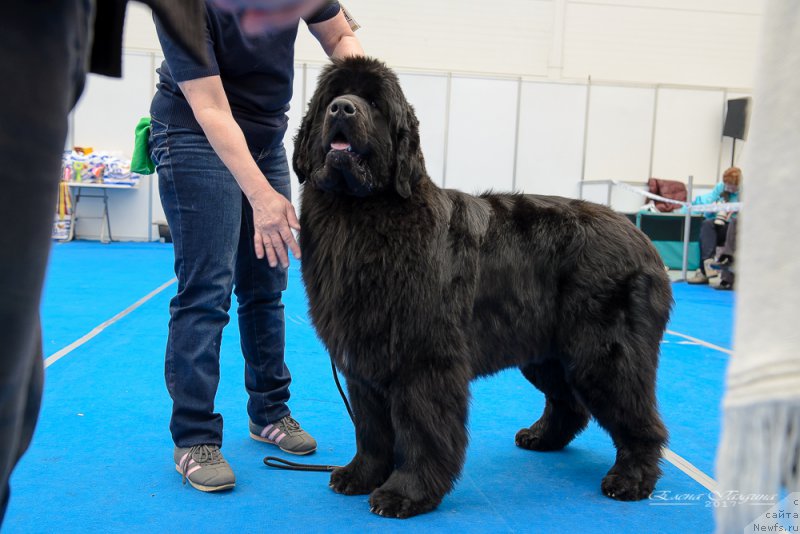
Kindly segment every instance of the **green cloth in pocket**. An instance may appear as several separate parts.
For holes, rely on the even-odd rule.
[[[150,157],[148,146],[151,120],[150,117],[145,117],[140,120],[135,129],[135,143],[131,163],[131,172],[144,175],[148,175],[155,172],[155,167],[154,163]]]

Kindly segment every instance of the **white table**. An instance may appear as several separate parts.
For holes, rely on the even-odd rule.
[[[98,198],[103,200],[103,214],[98,217],[81,217],[87,219],[101,219],[100,241],[106,243],[113,241],[112,235],[108,205],[108,190],[131,190],[138,189],[140,180],[133,185],[80,182],[68,182],[68,186],[75,190],[75,198],[73,206],[73,227],[77,223],[78,217],[78,206],[79,202],[82,197],[91,198]],[[90,194],[83,191],[85,189],[93,190],[97,190],[102,194]],[[108,231],[108,238],[106,241],[103,237],[104,227]]]

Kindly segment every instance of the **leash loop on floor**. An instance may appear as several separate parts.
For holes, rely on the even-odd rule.
[[[313,472],[330,472],[339,467],[338,466],[315,464],[302,464],[276,457],[268,456],[263,459],[264,464],[269,467],[286,470]],[[332,353],[330,356],[331,362],[331,367],[335,383],[351,420],[355,425],[355,417],[351,407],[340,383],[334,360]]]
[[[339,467],[340,466],[311,464],[302,464],[276,457],[268,456],[263,459],[265,465],[274,468],[297,471],[324,472],[330,472]]]

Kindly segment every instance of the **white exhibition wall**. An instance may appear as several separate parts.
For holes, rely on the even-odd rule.
[[[519,135],[515,185],[519,190],[551,195],[578,197],[578,184],[581,180],[583,163],[583,153],[586,117],[586,98],[588,90],[586,85],[573,85],[524,82],[521,89]]]
[[[510,80],[480,79],[453,77],[451,87],[447,153],[446,158],[447,163],[444,185],[449,188],[460,189],[473,194],[491,189],[495,191],[511,191],[514,184],[514,166],[518,83]]]
[[[407,0],[400,2],[365,0],[341,0],[361,25],[358,35],[367,52],[399,68],[445,72],[544,77],[558,81],[582,81],[591,76],[595,81],[674,84],[740,88],[752,87],[757,38],[764,0],[491,0]],[[125,48],[148,51],[160,51],[149,10],[137,3],[130,3],[126,25]],[[322,62],[325,57],[319,45],[308,32],[302,29],[296,45],[296,62],[301,63]]]
[[[429,173],[437,184],[470,192],[512,190],[577,197],[579,181],[611,179],[642,182],[651,176],[682,180],[692,174],[697,185],[713,185],[730,160],[730,143],[720,139],[726,99],[743,96],[716,89],[554,82],[446,73],[401,72],[401,83],[420,120],[422,141]],[[147,115],[156,80],[154,67],[161,62],[161,54],[129,51],[125,54],[124,77],[118,81],[91,75],[85,94],[74,114],[71,144],[131,154],[134,128],[140,117]],[[158,236],[149,222],[164,220],[155,180],[144,180],[138,191],[111,191],[112,232],[117,239],[147,240]],[[290,111],[287,149],[291,158],[292,142],[308,99],[313,93],[321,66],[303,64],[296,67],[295,89]],[[615,209],[634,210],[643,203],[638,195],[618,190],[611,199]],[[89,238],[99,236],[99,222],[88,219],[77,226],[78,236]],[[100,202],[87,199],[79,207],[83,215],[96,215]],[[587,199],[606,202],[602,188],[587,188]],[[299,188],[293,179],[294,201],[299,205]]]

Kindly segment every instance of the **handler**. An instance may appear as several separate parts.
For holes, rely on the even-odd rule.
[[[236,294],[242,353],[245,359],[245,376],[251,437],[295,454],[309,454],[316,449],[316,441],[292,418],[288,407],[290,375],[284,361],[285,327],[281,294],[287,285],[288,249],[299,259],[300,251],[291,231],[300,227],[290,200],[289,168],[283,142],[287,127],[286,112],[293,92],[294,46],[301,18],[329,56],[335,58],[364,54],[338,2],[318,0],[274,0],[261,2],[258,11],[236,11],[242,2],[235,0],[207,2],[207,45],[211,66],[199,64],[165,32],[159,20],[155,21],[165,58],[159,70],[160,82],[151,106],[150,154],[156,164],[161,198],[173,238],[178,289],[171,302],[165,371],[167,387],[174,402],[170,428],[175,445],[174,458],[177,470],[198,490],[214,491],[232,488],[236,481],[232,470],[221,454],[223,420],[213,409],[219,378],[220,340],[227,321],[232,291]]]

